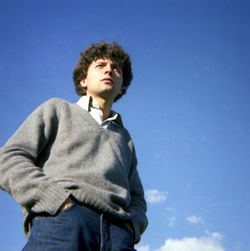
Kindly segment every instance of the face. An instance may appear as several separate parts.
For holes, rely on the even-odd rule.
[[[113,101],[116,96],[122,92],[123,73],[121,67],[112,62],[112,60],[108,59],[98,59],[95,61],[93,61],[89,67],[86,78],[80,81],[83,88],[86,88],[87,94],[94,97],[101,97],[107,99],[111,99],[113,103]]]

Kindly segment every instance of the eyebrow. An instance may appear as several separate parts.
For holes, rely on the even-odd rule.
[[[94,62],[96,63],[106,63],[106,61],[101,59],[99,59]]]
[[[101,64],[99,63],[104,64],[109,63],[104,59],[98,59],[94,62],[97,64]],[[111,65],[117,67],[121,68],[122,70],[122,68],[118,63],[114,62],[111,61]]]

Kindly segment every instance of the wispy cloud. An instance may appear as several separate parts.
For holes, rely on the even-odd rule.
[[[185,237],[181,239],[167,239],[164,244],[163,246],[158,249],[154,250],[157,251],[208,251],[225,251],[225,250],[220,242],[223,238],[223,235],[219,233],[215,232],[211,233],[207,231],[206,236],[198,238],[199,237]],[[149,246],[147,250],[148,251],[149,251]]]
[[[203,224],[204,222],[202,218],[199,216],[193,215],[191,216],[186,218],[187,221],[193,224],[199,224],[197,223]]]
[[[174,227],[175,226],[176,218],[175,216],[171,216],[168,220],[168,226],[170,227]]]
[[[140,246],[136,247],[137,251],[149,251],[149,245],[144,245],[146,246]]]
[[[207,235],[212,237],[213,239],[222,240],[224,237],[221,233],[217,232],[209,232],[207,229],[205,232]]]
[[[171,207],[169,207],[166,209],[167,213],[166,216],[167,214],[168,227],[174,227],[176,222],[175,209]]]
[[[145,192],[145,196],[148,203],[160,203],[166,200],[167,196],[167,193],[165,192],[161,192],[156,189],[152,189],[150,190],[146,190]]]

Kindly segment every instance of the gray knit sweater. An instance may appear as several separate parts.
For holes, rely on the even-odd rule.
[[[131,221],[135,231],[135,242],[138,242],[147,225],[146,210],[143,188],[136,168],[137,162],[134,147],[127,130],[113,123],[106,131],[84,110],[76,104],[72,104],[66,101],[54,98],[46,102],[39,107],[29,116],[15,133],[0,150],[0,187],[11,195],[22,207],[24,215],[24,232],[28,236],[31,226],[31,220],[34,214],[47,213],[54,216],[61,205],[71,195],[79,202],[88,205],[125,221]]]

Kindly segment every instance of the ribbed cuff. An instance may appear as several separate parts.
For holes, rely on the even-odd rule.
[[[70,193],[59,186],[55,183],[50,183],[45,187],[41,187],[38,193],[38,200],[31,210],[36,213],[46,212],[50,214],[51,215],[55,215],[60,207],[70,195]]]
[[[141,237],[140,230],[139,232],[138,226],[138,222],[137,224],[135,218],[134,218],[132,219],[131,220],[131,221],[133,225],[134,231],[134,235],[135,239],[134,242],[135,244],[139,242]]]
[[[133,210],[133,214],[132,212],[133,217],[130,219],[133,225],[133,226],[135,233],[135,241],[134,239],[135,244],[139,243],[141,236],[145,230],[148,224],[147,218],[146,217],[142,217],[142,215]]]

